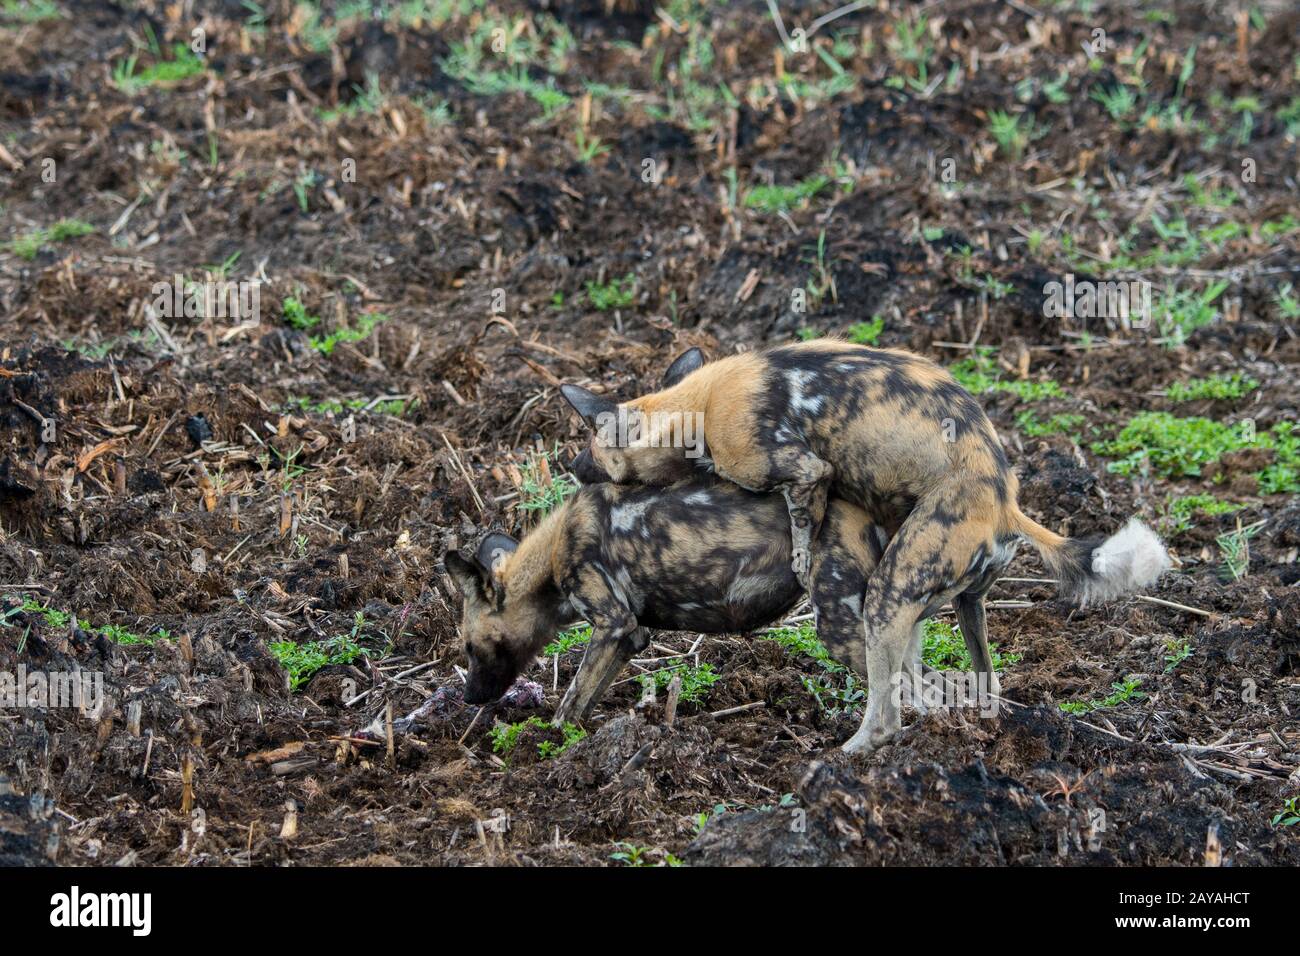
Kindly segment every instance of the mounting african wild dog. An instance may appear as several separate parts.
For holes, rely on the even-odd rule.
[[[578,674],[557,711],[557,723],[588,715],[625,662],[648,644],[647,628],[684,629],[700,632],[746,632],[774,622],[801,598],[803,589],[792,571],[789,526],[784,500],[774,495],[758,496],[710,476],[698,475],[667,489],[589,483],[520,542],[500,533],[487,536],[471,559],[448,553],[444,564],[464,596],[462,630],[469,662],[466,702],[484,703],[499,697],[563,625],[581,613],[593,624],[593,633]],[[820,638],[833,657],[862,675],[866,674],[865,647],[861,638],[862,598],[868,573],[881,558],[885,538],[858,507],[832,500],[819,532],[812,562],[812,599]],[[903,665],[910,680],[920,678],[920,625],[918,621]],[[584,450],[573,469],[584,482],[608,482]],[[988,659],[983,633],[973,627],[965,636],[974,661]],[[668,386],[695,367],[693,359],[670,366],[663,381]]]
[[[901,351],[872,349],[834,340],[818,340],[755,353],[741,353],[705,365],[698,349],[681,356],[673,367],[696,368],[675,384],[621,405],[577,386],[563,386],[564,397],[595,431],[590,447],[594,463],[619,483],[660,484],[676,481],[702,466],[753,492],[783,492],[791,518],[796,573],[803,574],[826,492],[861,506],[891,539],[880,563],[870,574],[864,597],[865,645],[869,692],[864,724],[843,747],[850,752],[869,751],[891,737],[901,726],[898,699],[890,691],[917,621],[953,600],[963,632],[984,629],[983,592],[1012,557],[1015,538],[1028,539],[1059,579],[1061,592],[1082,602],[1109,600],[1155,581],[1170,559],[1155,534],[1135,520],[1105,541],[1066,539],[1030,520],[1017,507],[1018,481],[982,408],[946,371],[924,357]],[[703,453],[692,460],[682,448],[681,423],[703,414]],[[988,661],[975,657],[977,669],[992,674]]]

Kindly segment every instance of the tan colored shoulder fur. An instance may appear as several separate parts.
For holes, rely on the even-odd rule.
[[[721,389],[727,389],[729,403],[745,396],[734,391],[744,388],[747,383],[757,384],[767,362],[761,353],[746,352],[724,357],[703,366],[674,386],[641,397],[629,402],[629,406],[648,414],[659,412],[711,411],[711,397]]]
[[[552,579],[557,557],[564,546],[569,522],[573,516],[576,499],[570,499],[557,507],[520,541],[518,548],[505,559],[498,573],[500,580],[504,582],[508,598],[514,599],[536,592]]]

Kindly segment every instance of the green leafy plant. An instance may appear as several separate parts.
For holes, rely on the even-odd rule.
[[[873,316],[869,321],[851,324],[846,330],[846,334],[849,341],[861,345],[875,345],[884,328],[884,318],[878,314]]]
[[[1184,383],[1176,382],[1168,386],[1167,393],[1170,400],[1178,403],[1203,399],[1238,399],[1259,387],[1259,382],[1253,378],[1235,372],[1230,374],[1216,374]]]
[[[821,673],[816,676],[803,675],[801,684],[814,698],[819,708],[829,716],[853,713],[866,701],[866,690],[852,671],[832,658],[829,652],[818,638],[812,622],[805,621],[793,626],[779,626],[770,629],[761,636],[777,643],[792,654],[801,654],[810,657]]]
[[[1219,317],[1219,310],[1213,305],[1226,289],[1228,284],[1226,280],[1221,280],[1200,291],[1181,289],[1168,285],[1152,304],[1152,312],[1158,329],[1166,345],[1171,347],[1183,344],[1190,333],[1213,323]]]
[[[1248,443],[1242,429],[1205,418],[1180,418],[1165,412],[1143,412],[1134,417],[1112,439],[1095,442],[1091,448],[1100,455],[1120,458],[1108,465],[1108,470],[1123,475],[1132,474],[1147,467],[1158,477],[1171,478],[1200,476],[1208,465],[1218,460],[1223,454],[1245,447]]]
[[[950,670],[969,671],[973,669],[973,664],[959,628],[939,618],[929,618],[923,622],[922,653],[922,662],[937,670]],[[995,643],[989,643],[990,657],[995,671],[1000,672],[1022,660],[1020,654],[1000,654]]]
[[[58,19],[64,15],[57,5],[49,0],[3,0],[0,4],[0,20],[6,20],[25,23],[35,23]]]
[[[323,355],[329,356],[339,343],[353,343],[365,340],[382,323],[388,320],[388,316],[381,312],[361,313],[355,327],[344,326],[324,336],[308,338],[309,344]]]
[[[533,716],[523,721],[512,724],[497,724],[489,733],[493,743],[493,751],[506,759],[515,750],[523,733],[531,727],[546,731],[554,729],[549,722],[539,716]],[[565,723],[559,730],[563,739],[561,743],[549,740],[538,742],[538,753],[544,759],[552,759],[562,754],[570,747],[587,736],[586,732],[571,723]]]
[[[1193,516],[1197,514],[1213,517],[1243,509],[1244,505],[1220,499],[1210,494],[1196,494],[1174,498],[1168,501],[1165,509],[1169,525],[1168,532],[1173,535],[1191,529]]]
[[[716,804],[709,810],[702,811],[694,816],[693,822],[695,833],[699,834],[709,822],[720,818],[731,812],[744,811],[754,811],[762,813],[772,813],[779,809],[788,809],[797,807],[798,803],[793,793],[784,793],[776,804],[766,804],[755,806],[737,801],[720,802]]]
[[[1119,682],[1112,682],[1113,693],[1099,700],[1081,701],[1065,701],[1058,704],[1061,710],[1076,716],[1085,715],[1100,709],[1115,707],[1131,700],[1139,700],[1145,698],[1146,694],[1138,689],[1141,685],[1141,680],[1130,676]]]
[[[1293,287],[1291,283],[1283,283],[1275,293],[1274,300],[1284,318],[1291,319],[1300,318],[1300,298],[1293,294]]]
[[[1273,816],[1270,822],[1273,827],[1288,827],[1300,824],[1300,797],[1291,797],[1284,800],[1283,809]]]
[[[29,597],[6,595],[4,601],[13,605],[0,619],[0,625],[11,626],[10,620],[20,613],[38,617],[45,626],[53,630],[64,630],[69,628],[73,621],[73,615]],[[121,625],[109,624],[94,626],[87,620],[77,618],[76,625],[82,632],[103,637],[121,646],[152,645],[161,640],[173,640],[171,633],[164,628],[156,628],[151,632],[141,633],[132,631]]]
[[[559,756],[572,746],[587,736],[587,732],[569,722],[565,722],[560,729],[564,740],[560,744],[552,741],[541,741],[538,745],[539,755],[544,759],[552,759]]]
[[[708,693],[711,687],[721,679],[721,675],[715,673],[711,664],[688,665],[684,663],[679,663],[642,676],[641,680],[643,685],[653,682],[657,691],[661,691],[669,685],[674,677],[681,676],[681,685],[679,699],[682,703],[699,704]]]
[[[309,314],[303,304],[295,297],[286,297],[282,303],[282,314],[286,322],[295,329],[306,330],[313,328],[320,324],[320,317]]]
[[[1165,478],[1200,477],[1226,453],[1249,447],[1271,448],[1275,453],[1275,461],[1256,474],[1261,494],[1294,493],[1300,490],[1300,437],[1292,422],[1280,422],[1267,432],[1254,433],[1248,424],[1228,425],[1205,418],[1180,418],[1165,412],[1143,412],[1131,419],[1114,438],[1094,443],[1091,448],[1099,454],[1119,458],[1107,466],[1110,471],[1127,476],[1148,468],[1153,475]]]
[[[1194,653],[1190,643],[1186,638],[1180,639],[1172,638],[1165,641],[1165,673],[1169,673],[1176,669],[1178,665],[1190,658]]]
[[[593,307],[601,311],[631,307],[635,300],[635,292],[636,278],[634,273],[629,273],[621,278],[615,278],[603,284],[592,281],[586,282],[586,295]]]
[[[992,358],[992,349],[979,349],[970,357],[958,361],[949,366],[949,371],[960,385],[975,396],[993,392],[1009,392],[1018,396],[1022,401],[1031,402],[1047,398],[1058,398],[1066,396],[1058,383],[1051,380],[1040,382],[1025,380],[1003,380]]]
[[[591,639],[592,629],[590,625],[582,624],[561,632],[557,635],[556,640],[546,645],[543,650],[543,656],[555,656],[566,653],[573,648],[585,645]]]
[[[357,612],[350,632],[326,639],[306,642],[300,644],[292,641],[280,641],[269,644],[268,648],[288,674],[291,690],[296,691],[306,684],[318,671],[327,666],[349,664],[363,656],[369,656],[371,652],[359,642],[367,637],[364,633],[366,623],[363,612]]]
[[[1017,414],[1016,421],[1018,428],[1029,437],[1043,437],[1056,434],[1064,434],[1076,443],[1080,440],[1082,428],[1087,420],[1084,415],[1061,413],[1051,415],[1046,421],[1039,418],[1033,409],[1025,409]]]
[[[623,864],[630,867],[640,867],[661,866],[676,867],[682,865],[682,861],[666,851],[660,851],[647,847],[641,847],[627,841],[621,841],[614,844],[615,851],[609,855],[609,859]],[[657,852],[664,854],[661,863],[651,863],[650,855]]]

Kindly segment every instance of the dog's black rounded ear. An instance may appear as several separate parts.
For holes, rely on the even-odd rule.
[[[454,584],[466,600],[482,598],[483,576],[476,564],[465,558],[456,552],[449,552],[444,558],[444,565]]]
[[[667,388],[675,385],[687,376],[701,367],[705,364],[705,358],[703,352],[697,347],[692,347],[677,358],[664,373],[661,383],[661,388]]]
[[[494,532],[489,534],[483,539],[478,548],[476,558],[479,565],[483,572],[495,578],[502,562],[518,548],[519,542],[510,535],[499,532]]]
[[[561,394],[570,405],[587,423],[590,427],[597,428],[598,418],[603,414],[614,414],[617,410],[617,404],[606,397],[598,395],[580,386],[566,384],[561,386]]]

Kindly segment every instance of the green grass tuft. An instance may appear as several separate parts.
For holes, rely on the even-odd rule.
[[[1167,393],[1170,400],[1178,403],[1203,399],[1238,399],[1258,388],[1259,382],[1252,378],[1235,372],[1230,374],[1217,374],[1185,383],[1175,382],[1168,387]]]
[[[183,44],[178,43],[173,46],[173,60],[160,60],[136,73],[137,57],[133,55],[115,65],[112,75],[112,84],[128,96],[152,86],[167,87],[183,81],[203,72],[206,67],[204,60]]]
[[[793,185],[783,186],[777,185],[753,187],[745,196],[744,205],[768,213],[786,212],[811,199],[831,183],[830,178],[821,173]]]
[[[27,261],[33,261],[44,246],[93,233],[96,229],[90,224],[78,219],[61,219],[52,225],[15,238],[11,242],[10,247],[14,254]]]

